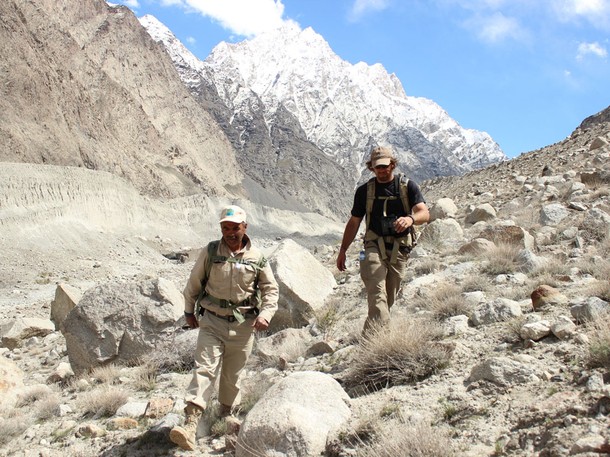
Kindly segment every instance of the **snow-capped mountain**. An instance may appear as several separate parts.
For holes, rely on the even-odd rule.
[[[280,106],[296,117],[309,140],[359,178],[371,146],[375,144],[391,144],[397,152],[403,169],[419,180],[441,175],[461,173],[507,159],[500,148],[487,133],[463,128],[438,105],[429,99],[407,96],[398,78],[385,70],[381,64],[369,65],[361,62],[353,65],[337,56],[323,38],[309,27],[303,30],[295,23],[236,44],[219,43],[204,62],[198,60],[160,23],[150,16],[140,19],[155,40],[163,42],[175,62],[184,82],[192,87],[198,84],[197,73],[210,78],[224,104],[236,113],[245,106],[261,105],[267,125],[273,123],[275,114]]]

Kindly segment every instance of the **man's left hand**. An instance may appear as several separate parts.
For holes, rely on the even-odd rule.
[[[263,331],[267,329],[269,325],[268,321],[265,319],[261,317],[257,317],[252,325],[257,331]]]
[[[394,227],[397,233],[401,233],[403,232],[411,226],[413,225],[413,220],[412,218],[407,216],[408,217],[401,217],[397,218],[394,222]]]

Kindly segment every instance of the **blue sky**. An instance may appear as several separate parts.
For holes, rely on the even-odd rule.
[[[238,42],[288,21],[295,21],[303,28],[310,27],[323,36],[337,55],[348,62],[381,63],[387,71],[396,74],[408,95],[428,98],[436,102],[464,127],[488,132],[510,158],[563,140],[586,118],[610,106],[610,0],[127,0],[119,2],[131,8],[137,15],[152,14],[162,22],[202,61],[219,41]]]

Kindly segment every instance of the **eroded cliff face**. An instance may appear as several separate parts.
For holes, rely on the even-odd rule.
[[[111,7],[101,0],[67,1],[8,1],[0,3],[2,22],[0,29],[0,123],[0,161],[75,166],[110,172],[131,182],[139,192],[151,196],[173,197],[201,193],[211,196],[241,196],[243,177],[236,162],[235,151],[218,125],[185,89],[165,51],[150,38],[129,9],[121,7]]]

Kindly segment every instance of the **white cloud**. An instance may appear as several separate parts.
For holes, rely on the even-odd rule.
[[[483,41],[490,43],[495,43],[511,39],[515,39],[519,40],[523,38],[525,33],[517,20],[512,17],[508,17],[503,14],[498,12],[487,16],[478,16],[466,22],[467,27],[472,29]]]
[[[125,0],[121,3],[132,9],[136,9],[140,7],[138,0]]]
[[[284,6],[281,0],[160,0],[163,5],[181,6],[186,9],[199,13],[216,21],[223,27],[235,34],[247,37],[255,36],[265,31],[279,27],[285,22],[283,18]]]
[[[190,36],[189,35],[186,39],[186,41],[189,45],[194,46],[196,43],[196,39],[194,37]]]
[[[567,22],[582,19],[586,20],[598,27],[605,28],[610,27],[610,0],[563,0],[552,3],[555,11],[561,20]]]
[[[577,56],[577,60],[583,60],[586,56],[591,55],[602,58],[606,58],[608,54],[607,50],[601,45],[597,42],[590,43],[580,43],[578,47]]]
[[[365,15],[370,12],[380,11],[386,9],[389,4],[389,0],[355,0],[355,1],[350,11],[349,16],[350,20],[356,21],[360,19]]]

